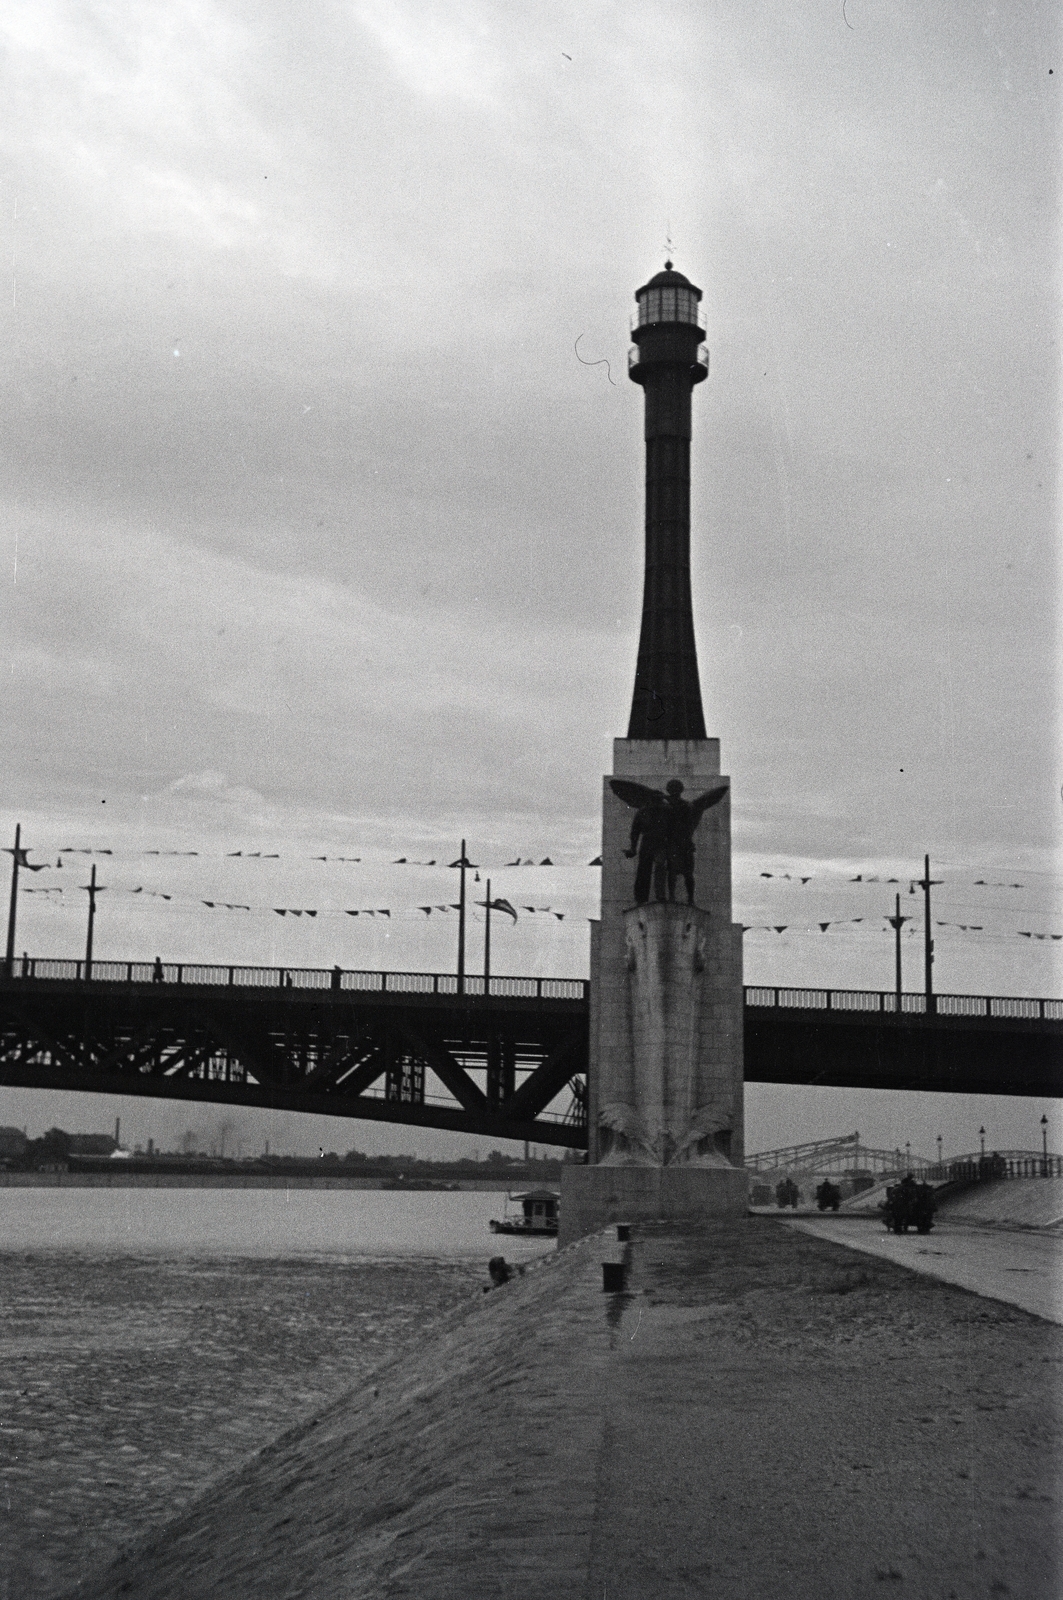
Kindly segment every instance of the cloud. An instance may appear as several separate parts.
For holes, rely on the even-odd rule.
[[[496,106],[509,73],[501,29],[490,26],[488,9],[474,5],[459,13],[442,14],[390,0],[365,0],[353,9],[360,25],[385,53],[389,64],[405,86],[415,93],[432,98],[448,97],[480,106]]]
[[[402,828],[488,835],[511,820],[593,837],[599,778],[626,717],[639,615],[642,551],[642,395],[576,359],[575,340],[622,374],[633,288],[658,265],[671,231],[682,267],[704,287],[713,373],[694,398],[692,568],[706,706],[735,787],[735,836],[752,847],[821,855],[1047,847],[1055,822],[1054,729],[1055,238],[1044,203],[1057,122],[1042,77],[1043,24],[961,8],[840,13],[608,7],[366,4],[306,11],[267,1],[251,15],[221,0],[89,9],[26,2],[9,7],[0,252],[14,279],[0,299],[12,357],[0,387],[7,460],[3,530],[5,676],[17,715],[0,760],[13,802],[96,826],[101,803],[225,826]],[[171,787],[215,771],[225,785]]]
[[[167,786],[167,794],[200,802],[207,802],[210,807],[236,814],[227,818],[229,827],[241,821],[246,825],[262,825],[268,823],[270,808],[262,795],[249,787],[229,784],[224,773],[211,769],[198,773],[185,775]],[[221,819],[211,817],[209,826],[219,827]]]
[[[227,790],[227,781],[224,773],[209,769],[203,772],[184,776],[168,786],[171,793],[178,793],[190,791],[196,794],[204,794],[212,796],[223,795]]]
[[[20,530],[22,576],[12,614],[25,736],[33,741],[40,779],[60,783],[63,770],[93,752],[92,768],[109,767],[112,785],[140,788],[144,749],[179,772],[170,792],[255,808],[316,793],[325,808],[356,793],[362,806],[456,805],[463,790],[477,804],[573,806],[572,774],[565,775],[555,802],[547,785],[556,781],[557,756],[543,757],[551,738],[574,753],[589,683],[598,683],[604,701],[623,655],[613,640],[590,629],[558,625],[515,633],[508,620],[482,617],[472,632],[439,608],[396,611],[349,587],[308,574],[270,571],[187,544],[157,531],[99,524],[88,539],[62,537],[63,520],[43,514]],[[537,740],[519,749],[519,731],[535,725]],[[16,741],[7,759],[21,761],[26,747]],[[188,756],[205,761],[189,778]],[[86,684],[95,684],[95,704],[85,699]]]

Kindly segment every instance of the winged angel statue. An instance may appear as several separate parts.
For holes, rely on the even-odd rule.
[[[631,859],[638,857],[634,889],[635,903],[644,905],[652,896],[659,901],[674,901],[677,878],[682,877],[689,905],[694,903],[694,834],[705,811],[720,802],[728,794],[728,785],[722,785],[709,790],[691,802],[683,798],[684,785],[677,779],[670,780],[663,792],[627,779],[609,779],[611,789],[624,803],[635,810],[630,837],[630,848],[624,853]]]

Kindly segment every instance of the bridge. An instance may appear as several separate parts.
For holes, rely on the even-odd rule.
[[[589,987],[585,980],[436,973],[102,961],[92,963],[26,957],[0,979],[0,1085],[214,1102],[391,1122],[585,1149]],[[747,1082],[1050,1097],[1063,1096],[1063,1000],[967,995],[902,994],[899,1012],[895,992],[753,986],[745,987],[745,1078]]]
[[[891,1175],[911,1171],[921,1176],[931,1163],[923,1157],[899,1150],[870,1147],[861,1143],[859,1133],[814,1141],[810,1141],[746,1155],[745,1166],[749,1171],[769,1178],[797,1173],[833,1177],[860,1175]]]
[[[911,1173],[921,1179],[937,1183],[994,1179],[1063,1176],[1063,1158],[1057,1154],[1029,1149],[993,1149],[988,1156],[985,1150],[950,1156],[948,1161],[936,1160],[904,1150],[868,1147],[860,1142],[859,1132],[755,1153],[745,1156],[745,1169],[766,1179],[791,1175],[842,1177],[865,1176],[879,1179]]]

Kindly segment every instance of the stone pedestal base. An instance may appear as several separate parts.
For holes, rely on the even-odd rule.
[[[565,1166],[562,1170],[560,1209],[559,1246],[569,1244],[612,1223],[662,1218],[697,1218],[745,1215],[748,1205],[748,1174],[743,1168],[682,1165],[665,1167]]]

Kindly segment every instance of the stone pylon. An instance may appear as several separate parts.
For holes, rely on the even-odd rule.
[[[730,796],[704,813],[695,833],[695,905],[688,907],[680,885],[678,901],[634,904],[635,864],[627,855],[634,812],[614,794],[607,778],[603,787],[601,920],[592,925],[588,1166],[564,1169],[560,1236],[564,1243],[611,1221],[629,1221],[645,1215],[739,1214],[747,1205],[747,1180],[743,1165],[743,1008],[741,927],[731,921]],[[721,783],[718,740],[614,741],[614,775],[660,790],[677,778],[691,798]]]

